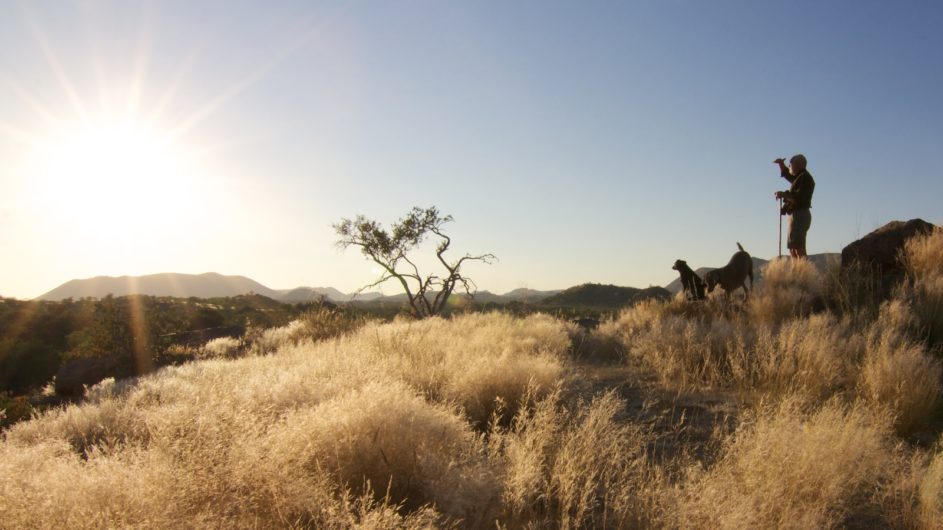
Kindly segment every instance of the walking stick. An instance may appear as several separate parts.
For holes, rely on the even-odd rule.
[[[778,198],[779,212],[779,244],[778,248],[779,254],[779,258],[782,258],[782,216],[783,218],[782,209],[782,198]]]

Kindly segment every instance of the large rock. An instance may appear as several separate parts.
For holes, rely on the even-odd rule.
[[[899,258],[904,246],[905,242],[913,236],[932,232],[935,226],[920,219],[914,219],[906,222],[898,221],[890,222],[847,246],[841,251],[841,260],[842,268],[859,266],[886,276],[891,275],[902,275],[904,271]]]

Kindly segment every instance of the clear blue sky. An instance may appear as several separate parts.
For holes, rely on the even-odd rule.
[[[771,161],[802,152],[817,182],[808,252],[839,252],[843,246],[892,219],[943,222],[943,180],[936,169],[943,145],[943,4],[933,2],[838,1],[446,2],[54,1],[0,2],[0,295],[32,298],[72,278],[165,272],[242,274],[274,288],[330,285],[348,292],[375,279],[375,271],[356,251],[335,249],[332,223],[361,213],[388,224],[415,206],[435,205],[456,219],[450,228],[457,254],[491,252],[501,260],[493,266],[471,265],[467,271],[481,289],[502,293],[516,288],[555,289],[591,282],[641,287],[666,284],[677,276],[670,265],[681,257],[694,267],[724,265],[739,241],[755,256],[769,258],[777,254],[778,214],[773,192],[786,186]]]

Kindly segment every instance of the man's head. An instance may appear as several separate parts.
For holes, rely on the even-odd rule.
[[[807,160],[805,156],[801,154],[797,154],[790,159],[790,171],[794,176],[805,170],[807,166]]]

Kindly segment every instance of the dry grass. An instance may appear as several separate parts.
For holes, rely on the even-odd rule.
[[[921,328],[922,338],[932,348],[940,348],[943,343],[943,229],[938,228],[929,234],[912,238],[906,242],[902,259],[907,269],[910,281],[901,288],[897,294],[899,298],[906,300],[912,306]]]
[[[294,342],[290,328],[272,331],[265,340],[277,353],[230,360],[209,360],[167,369],[136,382],[107,382],[90,391],[86,405],[70,407],[9,429],[3,442],[0,512],[6,525],[19,528],[64,526],[73,528],[205,526],[247,528],[280,526],[345,527],[352,521],[369,528],[372,520],[380,527],[450,520],[472,525],[500,507],[501,483],[492,477],[499,471],[489,460],[479,430],[496,402],[516,406],[523,395],[543,396],[561,379],[569,338],[564,324],[541,315],[522,320],[494,314],[363,327],[355,333],[320,343]]]
[[[639,427],[617,418],[626,405],[611,392],[568,410],[560,400],[560,393],[556,392],[521,411],[509,431],[495,431],[491,449],[501,455],[496,458],[503,470],[505,522],[512,526],[532,525],[565,528],[622,528],[654,523],[653,516],[658,506],[658,494],[652,491],[656,473],[648,464],[646,458],[647,437]]]
[[[776,262],[766,272],[767,283],[744,302],[670,300],[635,305],[590,334],[546,315],[518,317],[497,313],[387,323],[340,320],[321,312],[282,328],[256,331],[245,341],[218,340],[201,349],[204,360],[162,370],[141,380],[107,381],[90,390],[85,404],[63,408],[7,429],[0,444],[0,526],[12,528],[284,528],[879,528],[943,528],[943,452],[914,442],[937,436],[943,370],[933,348],[943,287],[940,256],[943,240],[938,232],[908,249],[912,282],[887,303],[859,312],[829,312],[830,280],[804,262]],[[590,395],[601,385],[574,379],[595,369],[637,377],[612,390]],[[677,405],[699,396],[719,396],[740,408],[727,419],[705,413],[711,403]]]
[[[933,419],[940,404],[943,369],[939,360],[928,354],[923,345],[909,338],[908,330],[913,329],[914,318],[910,309],[897,300],[882,305],[881,316],[871,327],[867,335],[866,347],[859,377],[859,393],[867,400],[890,411],[900,432],[906,434],[923,427]]]
[[[614,325],[615,333],[621,337],[628,356],[657,374],[665,387],[679,392],[706,387],[718,389],[790,393],[801,391],[821,399],[839,390],[853,379],[857,343],[847,322],[838,321],[831,315],[797,316],[776,324],[759,321],[743,315],[727,316],[718,305],[702,304],[696,316],[682,316],[663,307],[642,304],[624,312]]]
[[[919,527],[928,529],[943,528],[943,450],[938,450],[922,474],[918,487],[919,505],[920,507],[918,517],[920,523]]]
[[[826,285],[825,277],[809,260],[780,259],[769,262],[764,269],[763,283],[758,287],[748,301],[747,310],[755,323],[778,324],[787,320],[808,315],[823,304]]]
[[[890,444],[889,421],[860,406],[847,407],[831,403],[812,413],[806,413],[795,401],[785,400],[778,406],[762,410],[731,438],[721,460],[708,471],[692,473],[679,501],[678,526],[688,528],[838,528],[853,514],[868,514],[879,509],[872,495],[894,471],[895,455]]]

